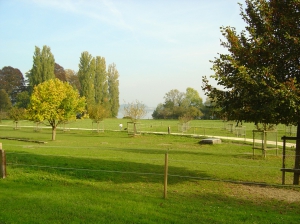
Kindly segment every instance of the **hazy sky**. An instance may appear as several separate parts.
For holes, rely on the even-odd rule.
[[[115,63],[120,75],[120,103],[138,100],[149,106],[156,107],[158,103],[163,103],[165,94],[174,88],[184,93],[187,87],[191,87],[198,91],[201,97],[205,98],[201,88],[201,78],[212,74],[210,60],[214,59],[218,53],[226,51],[220,45],[221,34],[219,27],[229,25],[237,28],[239,32],[246,26],[241,18],[238,2],[244,4],[244,0],[18,0],[0,0],[0,67],[9,66],[20,69],[23,75],[32,67],[32,59],[35,46],[42,48],[44,44],[50,47],[56,62],[66,69],[78,70],[79,59],[82,52],[87,51],[94,56],[104,56],[107,64]]]

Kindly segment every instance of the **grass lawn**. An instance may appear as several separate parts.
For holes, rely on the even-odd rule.
[[[13,130],[11,121],[3,121],[2,123],[10,126],[0,126],[0,137],[12,137],[44,141],[47,144],[1,139],[7,158],[7,179],[0,179],[0,223],[194,223],[299,223],[300,209],[300,188],[293,186],[281,186],[281,169],[282,158],[271,151],[265,160],[262,156],[252,157],[252,144],[226,141],[218,145],[199,145],[200,138],[181,136],[146,134],[132,138],[124,131],[107,131],[98,133],[90,130],[72,129],[76,127],[85,128],[91,127],[92,123],[83,120],[68,124],[69,131],[58,130],[56,141],[51,141],[51,129],[43,129],[39,132],[34,132],[34,127],[23,127],[19,130]],[[164,159],[167,151],[169,159],[168,193],[167,199],[163,199]],[[117,130],[119,121],[125,124],[124,120],[112,119],[104,125],[112,130]],[[155,121],[147,120],[144,125],[153,130]],[[287,174],[286,183],[292,183],[292,175]],[[167,125],[176,125],[176,121],[166,121]],[[213,126],[213,123],[205,124],[199,123],[195,125]],[[30,125],[25,120],[21,125]]]

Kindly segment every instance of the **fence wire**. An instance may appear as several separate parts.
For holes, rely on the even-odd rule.
[[[26,164],[10,162],[8,160],[7,165],[13,167],[28,167],[42,169],[51,169],[72,171],[89,172],[94,172],[111,173],[131,175],[138,175],[143,176],[148,175],[161,177],[165,175],[163,173],[149,172],[124,171],[120,170],[95,169],[83,168],[69,167],[55,166],[35,164]],[[268,183],[264,182],[247,181],[215,178],[209,177],[205,177],[186,175],[175,174],[169,173],[167,177],[181,178],[193,180],[202,180],[215,181],[235,183],[242,184],[263,185],[268,186],[290,186],[289,184],[285,185]],[[262,166],[246,165],[226,163],[202,162],[198,161],[184,160],[178,160],[169,158],[169,164],[184,163],[196,163],[200,165],[205,165],[212,166],[216,165],[223,166],[228,166],[242,169],[243,168],[259,169],[259,171],[265,171],[277,169],[279,171],[281,167],[268,167]],[[60,155],[42,154],[37,154],[39,155],[57,157],[57,156],[61,157],[76,158],[91,158],[95,159],[95,157],[81,156]],[[25,155],[28,153],[12,152],[7,152],[7,154]],[[119,157],[97,157],[97,159],[106,159],[110,158],[119,159],[124,159]],[[140,159],[140,160],[157,161],[159,160],[163,163],[162,159]],[[300,186],[293,185],[293,187],[300,187]],[[278,172],[278,176],[280,176],[280,172]],[[160,165],[163,166],[163,164]]]

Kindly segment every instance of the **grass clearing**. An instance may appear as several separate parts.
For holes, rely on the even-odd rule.
[[[0,223],[191,223],[298,223],[300,212],[300,188],[293,186],[282,187],[280,170],[282,159],[271,151],[265,160],[260,156],[252,157],[252,145],[227,141],[219,145],[198,145],[200,139],[183,136],[145,134],[135,137],[128,137],[127,132],[109,131],[98,133],[89,130],[73,129],[57,132],[57,141],[50,141],[51,129],[34,132],[32,127],[23,127],[19,130],[15,130],[10,126],[1,126],[0,136],[36,139],[49,142],[45,144],[1,139],[7,158],[7,179],[0,179],[0,199],[1,203],[0,216]],[[168,151],[169,158],[168,199],[163,199],[164,154]],[[292,183],[292,174],[287,176],[287,183]],[[86,128],[85,121],[81,121],[82,128]],[[116,131],[120,120],[115,120]]]

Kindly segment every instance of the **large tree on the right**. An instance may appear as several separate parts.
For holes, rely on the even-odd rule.
[[[217,88],[211,85],[208,78],[204,77],[202,89],[206,91],[206,95],[215,100],[223,115],[226,115],[229,120],[246,121],[268,124],[276,124],[280,123],[288,125],[293,124],[298,126],[297,133],[295,165],[294,169],[300,169],[300,0],[245,0],[246,4],[245,8],[241,5],[241,15],[246,24],[245,30],[238,34],[235,28],[231,27],[221,27],[222,34],[226,39],[220,43],[229,51],[225,54],[221,54],[212,61],[213,65],[212,69],[215,73],[211,77],[215,79],[220,88]],[[294,172],[294,184],[299,184],[299,173]]]

